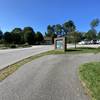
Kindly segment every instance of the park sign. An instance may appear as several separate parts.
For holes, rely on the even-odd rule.
[[[62,50],[66,51],[66,38],[64,37],[58,37],[60,38],[55,38],[54,41],[56,51],[57,50]]]

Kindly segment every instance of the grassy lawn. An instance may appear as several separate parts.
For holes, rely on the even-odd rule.
[[[7,68],[5,68],[1,70],[0,71],[0,81],[4,80],[4,79],[13,73],[19,68],[23,65],[29,62],[38,58],[46,55],[57,54],[70,54],[83,53],[96,53],[100,52],[100,48],[97,49],[93,48],[79,48],[75,49],[69,49],[65,52],[60,50],[53,50],[39,54],[38,54],[34,56],[32,56],[28,58],[22,60],[18,62],[16,62],[16,63],[6,67]]]
[[[73,48],[66,50],[66,53],[70,53],[74,54],[79,53],[99,53],[100,52],[100,48],[92,48],[88,47],[90,48],[84,47],[80,47],[75,49]]]
[[[94,53],[95,54],[100,52],[100,48],[90,48],[84,47],[80,47],[75,49],[73,48],[67,49],[66,52],[59,50],[52,50],[47,52],[47,54],[71,54],[84,53]]]
[[[92,63],[88,63],[81,66],[79,70],[80,78],[83,82],[89,93],[92,97],[92,100],[100,100],[100,62],[94,62]]]

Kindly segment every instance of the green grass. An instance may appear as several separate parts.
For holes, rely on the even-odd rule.
[[[92,97],[92,100],[100,100],[100,62],[95,62],[91,63],[88,63],[81,66],[79,70],[80,78],[83,82],[85,85],[85,86],[87,89],[89,93]]]
[[[84,47],[80,47],[75,49],[73,48],[66,50],[66,53],[70,53],[74,54],[79,53],[99,53],[100,52],[100,48],[90,48]]]
[[[10,65],[5,68],[1,70],[0,71],[0,81],[4,80],[4,79],[13,73],[23,65],[31,61],[46,55],[57,54],[71,54],[84,53],[96,53],[100,52],[100,48],[97,49],[93,48],[78,48],[76,49],[69,49],[65,52],[61,50],[53,50],[39,54],[38,54],[34,56],[29,57],[20,61],[15,63],[15,64]]]
[[[82,47],[78,47],[80,48],[75,48],[77,49],[73,48],[68,49],[64,52],[63,50],[52,50],[46,53],[49,54],[72,54],[85,53],[94,53],[95,54],[100,52],[100,48],[92,48]]]

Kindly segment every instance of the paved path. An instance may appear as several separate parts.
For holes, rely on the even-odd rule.
[[[77,71],[78,67],[80,64],[92,61],[100,61],[100,54],[94,55],[96,54],[83,54],[73,55],[69,55],[65,54],[67,55],[55,55],[45,56],[28,63],[23,66],[13,74],[11,75],[6,79],[0,83],[0,100],[89,100],[89,97],[86,95],[85,94],[84,90],[81,85],[79,80]]]
[[[18,49],[14,49],[0,50],[0,69],[1,69],[9,65],[21,60],[30,56],[38,54],[49,50],[53,50],[55,48],[52,46],[33,46],[35,47],[26,48]]]

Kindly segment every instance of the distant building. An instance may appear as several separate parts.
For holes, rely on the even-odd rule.
[[[48,45],[52,45],[54,42],[53,38],[51,37],[44,37],[44,44]]]

